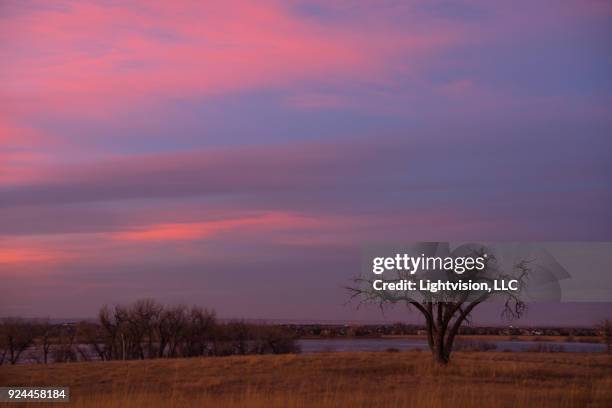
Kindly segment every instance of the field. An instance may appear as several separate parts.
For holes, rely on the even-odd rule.
[[[51,385],[71,387],[71,406],[100,408],[121,407],[187,407],[204,406],[305,407],[314,406],[335,407],[349,405],[359,407],[383,406],[452,407],[607,407],[612,406],[612,355],[549,353],[457,352],[448,368],[431,365],[429,353],[421,352],[381,352],[377,353],[331,353],[300,355],[227,357],[95,363],[81,363],[0,367],[0,385]],[[12,406],[24,407],[23,403]],[[43,407],[38,403],[30,406]]]

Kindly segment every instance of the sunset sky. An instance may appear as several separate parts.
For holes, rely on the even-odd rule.
[[[355,312],[342,288],[359,272],[361,244],[397,240],[612,241],[612,3],[605,0],[491,2],[487,1],[191,1],[114,1],[0,1],[0,315],[92,317],[101,305],[152,297],[164,302],[196,303],[216,309],[222,317],[325,319],[379,319],[378,311]]]

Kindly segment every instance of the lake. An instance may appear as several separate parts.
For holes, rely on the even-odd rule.
[[[302,353],[332,352],[383,351],[390,349],[396,349],[401,351],[416,350],[428,350],[426,339],[395,338],[370,338],[368,339],[301,339],[297,341],[301,347]],[[486,340],[486,343],[496,345],[496,351],[509,351],[518,352],[531,350],[535,347],[540,347],[543,349],[549,348],[555,351],[572,352],[604,352],[606,348],[604,344],[569,342],[525,341],[520,341],[500,340],[496,341]]]
[[[405,338],[337,338],[333,339],[299,339],[295,341],[300,345],[302,353],[339,352],[382,352],[392,348],[401,351],[419,350],[428,351],[428,346],[425,339]],[[532,351],[536,347],[541,349],[538,351],[572,352],[603,353],[606,349],[606,345],[591,343],[565,342],[535,341],[485,340],[472,339],[467,341],[477,343],[481,342],[495,346],[494,351],[508,351],[517,352]],[[18,364],[33,364],[38,361],[30,356],[35,354],[40,355],[40,350],[35,347],[30,347],[22,356]],[[96,361],[100,358],[90,350],[89,345],[78,344],[77,347],[81,347],[89,360]]]

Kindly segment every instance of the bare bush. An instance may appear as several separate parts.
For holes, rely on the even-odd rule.
[[[17,363],[24,352],[33,344],[36,337],[36,330],[35,325],[21,318],[5,318],[0,321],[0,364],[7,362],[13,365]]]
[[[460,339],[455,341],[453,345],[453,350],[458,351],[475,351],[479,352],[484,351],[491,351],[497,349],[497,345],[493,342],[483,340],[465,339]]]

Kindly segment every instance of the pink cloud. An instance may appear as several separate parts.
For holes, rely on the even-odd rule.
[[[0,30],[2,66],[0,76],[5,84],[1,95],[16,105],[58,111],[78,111],[84,114],[104,115],[106,110],[146,101],[149,96],[179,97],[223,93],[263,86],[283,86],[296,81],[312,79],[325,80],[332,77],[378,80],[390,57],[409,53],[415,57],[456,41],[459,35],[447,27],[425,30],[415,23],[412,32],[402,32],[375,20],[369,21],[373,28],[366,33],[354,26],[321,24],[311,19],[304,19],[291,12],[285,3],[232,1],[220,3],[199,2],[184,4],[162,2],[112,3],[66,2],[53,8],[29,9],[4,20]]]
[[[41,276],[50,274],[50,268],[73,261],[78,258],[77,254],[71,253],[64,248],[51,245],[47,242],[32,242],[32,240],[27,239],[9,242],[2,241],[2,248],[0,248],[0,276],[7,277]]]
[[[44,176],[38,171],[38,166],[50,163],[49,153],[43,149],[49,146],[50,141],[48,137],[40,132],[30,128],[19,126],[15,126],[6,116],[0,116],[0,186],[7,186],[14,185],[41,180]]]
[[[40,145],[40,144],[45,138],[40,132],[21,126],[17,126],[10,122],[10,119],[4,116],[0,116],[0,151],[5,151],[9,149],[25,149]]]
[[[269,232],[286,229],[292,230],[309,225],[313,225],[313,221],[297,215],[279,212],[273,213],[272,212],[257,215],[245,216],[233,219],[213,220],[205,222],[177,223],[165,223],[148,225],[110,234],[112,238],[120,241],[141,242],[186,241],[208,238],[222,233],[231,232],[242,234],[251,231],[265,231]]]
[[[39,262],[43,261],[47,262],[58,258],[52,252],[29,248],[20,248],[6,249],[7,248],[0,250],[0,264],[11,264],[29,262]]]
[[[18,151],[14,152],[4,152],[0,151],[0,185],[4,187],[26,183],[33,182],[41,179],[39,171],[34,167],[44,160],[44,155],[39,153],[23,152]]]

